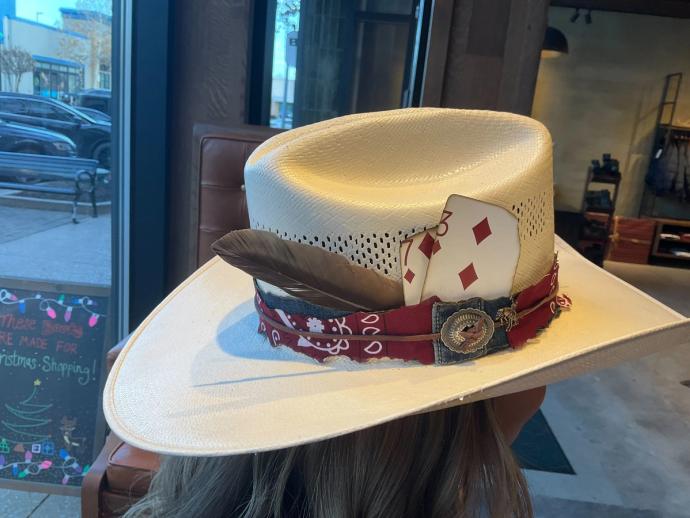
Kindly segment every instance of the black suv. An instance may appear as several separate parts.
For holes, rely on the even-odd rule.
[[[89,89],[79,92],[75,97],[75,101],[74,105],[80,107],[95,109],[112,116],[111,109],[111,93],[109,90],[99,89]]]
[[[78,157],[97,159],[102,167],[109,169],[111,157],[111,127],[109,123],[99,122],[64,103],[50,98],[39,96],[7,93],[3,92],[0,96],[0,119],[43,128],[58,132],[70,138],[76,144]]]

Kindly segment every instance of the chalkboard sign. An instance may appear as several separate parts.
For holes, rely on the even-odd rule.
[[[3,479],[70,486],[79,485],[93,460],[98,411],[101,365],[104,345],[107,298],[66,293],[53,293],[0,287],[0,485]]]

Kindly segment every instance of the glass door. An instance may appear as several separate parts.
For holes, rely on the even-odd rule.
[[[354,50],[351,57],[352,76],[350,80],[349,112],[354,113],[398,108],[408,104],[410,69],[413,59],[418,6],[418,2],[411,0],[361,0],[359,8],[355,13],[355,25]]]
[[[360,0],[356,2],[315,0],[272,0],[266,14],[266,69],[270,71],[270,88],[258,88],[262,93],[262,122],[278,128],[289,128],[311,123],[345,114],[398,108],[411,105],[411,86],[414,82],[414,66],[419,49],[418,42],[424,40],[419,33],[420,0]]]

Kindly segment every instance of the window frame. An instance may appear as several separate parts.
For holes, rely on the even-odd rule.
[[[0,92],[0,112],[5,113],[10,113],[18,115],[28,116],[27,104],[25,100],[16,97],[3,95]],[[15,102],[21,106],[21,111],[8,111],[4,104],[6,101]]]
[[[130,199],[123,201],[122,211],[127,211],[128,219],[121,233],[126,237],[128,263],[123,272],[128,276],[122,289],[127,304],[126,313],[127,326],[122,328],[123,334],[137,326],[167,294],[166,284],[168,267],[166,222],[168,215],[168,120],[169,104],[167,79],[169,67],[169,53],[171,0],[158,0],[147,2],[122,0],[129,10],[132,22],[130,33],[131,50],[130,75],[124,87],[128,89],[129,98],[124,94],[121,101],[131,108],[127,119],[128,131],[120,134],[127,152],[122,160],[128,160],[129,176],[127,185],[122,185],[122,190]]]
[[[452,2],[440,2],[445,8],[440,8],[430,0],[413,0],[411,4],[417,7],[408,14],[367,11],[360,9],[355,9],[353,22],[373,22],[409,23],[408,47],[401,96],[401,107],[422,106],[440,106],[440,98],[424,102],[423,88],[427,75],[428,44],[433,36],[438,41],[437,28],[430,22],[436,9],[447,15],[449,5],[452,11]],[[248,55],[249,67],[247,85],[246,123],[270,127],[272,69],[276,10],[276,0],[256,0],[253,4],[249,22],[251,27]],[[339,99],[339,109],[344,113],[348,113],[352,98],[351,81],[353,74],[355,56],[351,55],[347,57],[344,75],[347,79],[342,81]],[[442,29],[440,36],[448,45],[448,28],[451,22],[449,17],[440,25]],[[439,74],[437,70],[433,71],[435,76],[443,75],[443,68]],[[354,37],[355,25],[350,36]]]

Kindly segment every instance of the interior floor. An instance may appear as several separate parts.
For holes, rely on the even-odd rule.
[[[550,386],[542,410],[574,470],[574,475],[527,471],[538,517],[687,517],[690,503],[690,388],[682,383],[690,380],[690,345],[675,348],[635,361]],[[606,262],[605,269],[656,298],[682,314],[690,316],[690,270],[613,262]]]

